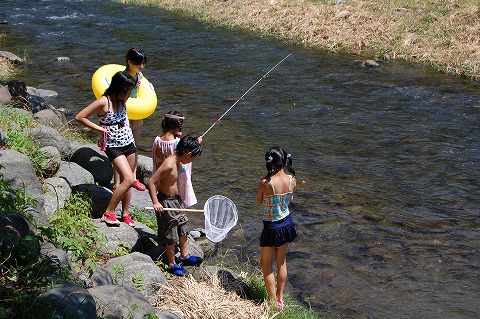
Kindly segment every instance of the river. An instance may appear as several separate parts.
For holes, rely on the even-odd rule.
[[[155,87],[159,100],[156,112],[144,121],[139,153],[149,155],[154,137],[161,132],[160,121],[166,111],[176,109],[186,114],[185,132],[202,133],[267,71],[288,54],[293,54],[253,88],[204,138],[202,156],[194,162],[193,183],[200,202],[215,194],[225,195],[236,203],[239,211],[239,224],[218,247],[228,258],[256,265],[258,261],[258,239],[262,225],[260,208],[255,202],[257,183],[265,173],[263,155],[270,146],[281,145],[293,156],[293,166],[300,182],[291,209],[300,236],[288,249],[289,275],[286,292],[299,301],[311,306],[323,318],[480,318],[480,170],[480,84],[472,80],[440,74],[422,65],[384,60],[380,68],[360,68],[355,56],[330,54],[319,50],[293,46],[267,38],[257,38],[247,33],[210,26],[160,9],[123,5],[101,0],[40,1],[20,0],[0,0],[0,19],[9,22],[0,28],[7,36],[0,44],[2,49],[28,59],[24,69],[17,77],[31,86],[58,91],[59,96],[49,100],[55,107],[69,110],[68,119],[92,101],[91,76],[98,67],[111,63],[123,64],[126,50],[137,45],[149,55],[144,74]],[[69,57],[71,61],[56,61],[59,56]]]

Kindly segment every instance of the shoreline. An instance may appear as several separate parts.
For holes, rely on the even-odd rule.
[[[204,23],[234,29],[241,29],[249,31],[259,36],[272,37],[283,40],[290,44],[315,48],[331,52],[358,55],[366,59],[395,59],[415,62],[432,67],[440,72],[480,80],[480,33],[479,4],[474,0],[439,0],[434,3],[424,3],[414,4],[407,0],[325,0],[314,2],[307,0],[233,0],[225,1],[203,0],[110,0],[119,3],[158,7],[176,13],[194,18]]]

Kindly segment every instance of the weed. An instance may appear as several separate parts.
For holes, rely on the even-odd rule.
[[[98,228],[94,225],[90,215],[91,211],[91,200],[84,194],[75,194],[66,200],[65,206],[53,215],[50,220],[50,227],[40,226],[39,229],[40,233],[48,238],[55,246],[71,252],[80,261],[82,265],[88,265],[88,272],[92,274],[97,261],[100,257],[98,247],[103,247],[104,238],[99,235]]]
[[[134,275],[132,279],[132,283],[134,288],[138,291],[143,291],[145,290],[144,283],[145,283],[143,274],[141,273]]]

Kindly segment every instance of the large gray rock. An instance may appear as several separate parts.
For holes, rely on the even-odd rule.
[[[137,252],[135,252],[127,255],[111,259],[105,264],[105,268],[109,270],[113,275],[117,284],[123,286],[127,286],[138,289],[146,296],[151,295],[158,291],[161,285],[166,285],[166,277],[158,266],[156,266],[152,259],[147,255]],[[121,273],[119,275],[114,269],[122,269]]]
[[[97,183],[102,186],[109,186],[113,176],[113,169],[110,161],[105,155],[100,153],[91,147],[86,146],[77,149],[74,151],[69,161],[76,163],[91,173],[94,178],[95,183]]]
[[[52,146],[46,146],[39,149],[39,152],[42,152],[45,158],[44,159],[40,164],[41,170],[44,177],[51,177],[56,174],[60,166],[61,159],[61,155],[57,148]]]
[[[24,62],[24,59],[23,59],[12,53],[7,51],[0,51],[0,57],[2,57],[6,59],[12,63],[15,64],[20,64]]]
[[[38,123],[52,127],[57,127],[61,125],[65,125],[67,122],[65,115],[61,112],[57,110],[51,109],[46,109],[39,111],[33,115],[34,118]]]
[[[6,104],[10,102],[12,99],[12,97],[7,87],[0,85],[0,105]]]
[[[42,296],[50,300],[56,306],[51,318],[71,318],[80,319],[97,318],[96,313],[96,305],[95,300],[89,292],[89,291],[77,285],[69,283],[64,283],[46,291]]]
[[[47,215],[47,216],[51,217],[57,211],[64,207],[66,199],[70,197],[71,193],[71,189],[69,185],[65,179],[58,177],[52,177],[44,180],[44,190],[45,188],[44,197],[44,209]]]
[[[29,158],[25,155],[14,150],[5,149],[7,150],[0,150],[0,164],[4,167],[1,171],[6,181],[10,182],[12,189],[22,189],[30,196],[34,198],[37,202],[35,207],[40,210],[43,210],[44,204],[43,189],[30,162]]]
[[[94,219],[93,224],[98,228],[98,232],[106,237],[105,248],[111,253],[117,251],[119,247],[122,247],[130,253],[139,240],[139,235],[135,229],[129,226],[122,222],[119,226],[109,226],[107,225],[99,219]],[[140,224],[137,221],[136,224]],[[119,218],[119,216],[116,217]]]
[[[58,133],[58,131],[50,127],[42,125],[38,127],[25,129],[24,134],[30,137],[34,141],[42,147],[48,146],[52,146],[57,148],[60,152],[63,158],[69,158],[72,152],[69,141]]]
[[[109,285],[90,288],[88,290],[95,300],[97,310],[96,315],[104,319],[117,319],[121,318],[144,319],[146,314],[154,314],[155,312],[152,306],[142,293],[130,287],[114,285]]]
[[[151,157],[144,156],[142,155],[138,155],[137,158],[137,179],[143,183],[143,184],[148,185],[148,180],[150,179],[154,172],[153,171],[153,162],[151,158]]]
[[[72,187],[83,184],[92,184],[94,181],[92,174],[77,164],[71,162],[61,161],[59,171],[58,169],[57,176],[63,179]]]
[[[70,279],[74,279],[78,278],[78,276],[66,252],[66,251],[57,248],[51,243],[47,242],[41,245],[41,254],[49,257],[53,266],[56,266],[56,269],[61,269],[65,270],[66,269],[69,271]]]

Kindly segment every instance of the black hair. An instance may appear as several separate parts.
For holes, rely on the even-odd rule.
[[[164,134],[165,133],[166,133],[174,129],[175,129],[179,128],[179,132],[181,132],[183,127],[183,124],[184,120],[179,118],[171,118],[167,116],[163,116],[165,117],[162,119],[161,126]],[[177,111],[173,110],[168,112],[165,114],[173,115],[179,117],[184,117],[184,115]]]
[[[295,177],[295,172],[292,167],[292,159],[291,154],[289,154],[281,147],[272,147],[265,155],[267,174],[264,178],[269,181],[270,181],[272,175],[276,172],[286,167],[289,172]]]
[[[136,82],[134,78],[130,74],[120,71],[113,75],[111,82],[109,86],[105,91],[103,95],[111,97],[115,97],[115,101],[118,101],[118,94],[126,93],[134,87]],[[118,110],[118,103],[114,103],[114,111],[117,112]]]
[[[138,65],[142,63],[142,61],[145,65],[147,62],[147,57],[145,53],[141,50],[140,49],[135,47],[136,48],[130,48],[125,57],[125,61],[127,68],[128,66],[128,61],[131,61],[134,65]]]
[[[193,135],[189,134],[182,137],[176,147],[175,151],[177,155],[182,155],[191,152],[193,157],[197,157],[201,155],[202,149],[202,147],[197,138]]]

